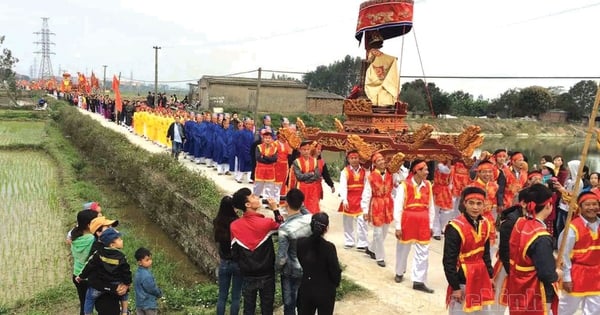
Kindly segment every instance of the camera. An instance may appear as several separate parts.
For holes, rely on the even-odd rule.
[[[268,205],[269,203],[268,199],[263,199],[265,198],[261,199],[261,203],[264,205]],[[286,201],[286,196],[280,196],[280,199],[278,200],[282,201]]]

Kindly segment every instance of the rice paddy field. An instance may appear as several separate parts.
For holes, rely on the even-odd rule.
[[[40,144],[46,136],[44,131],[45,122],[0,121],[0,277],[0,305],[10,305],[21,299],[25,299],[65,281],[70,273],[68,269],[68,256],[56,254],[65,252],[65,231],[59,215],[57,168],[44,151],[30,150],[2,150],[3,146],[15,144]]]
[[[26,122],[22,121],[10,121],[6,120],[4,121],[0,121],[0,147],[18,144],[27,145],[35,145],[43,143],[46,136],[44,128],[46,123],[42,121],[30,121]]]

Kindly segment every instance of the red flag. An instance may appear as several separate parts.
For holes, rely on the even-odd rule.
[[[122,101],[120,92],[119,87],[120,83],[116,75],[113,76],[112,87],[115,94],[115,107],[118,112],[121,112],[122,110]]]

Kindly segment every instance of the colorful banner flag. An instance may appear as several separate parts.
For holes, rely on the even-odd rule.
[[[122,112],[122,100],[119,88],[120,83],[116,75],[113,75],[112,87],[115,94],[115,107],[118,112]]]

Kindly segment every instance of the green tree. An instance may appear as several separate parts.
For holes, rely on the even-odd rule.
[[[519,103],[519,99],[520,91],[517,89],[510,89],[501,94],[499,98],[493,100],[488,107],[488,113],[494,114],[504,118],[513,118],[513,111],[518,107]]]
[[[554,107],[554,100],[548,89],[538,86],[532,86],[522,89],[520,92],[519,98],[519,102],[518,106],[514,110],[514,116],[518,117],[531,116],[537,116],[545,112]]]
[[[361,59],[359,56],[354,58],[349,55],[346,55],[343,60],[337,61],[327,66],[322,65],[317,67],[315,70],[307,73],[302,77],[302,82],[306,84],[310,89],[321,90],[338,94],[343,96],[348,95],[353,85],[359,84],[361,63]]]
[[[12,56],[11,50],[7,48],[3,48],[0,57],[0,84],[6,84],[10,92],[16,92],[16,82],[15,77],[16,73],[12,70],[14,66],[19,60]],[[0,38],[0,46],[1,48],[5,38],[3,34]]]
[[[429,106],[427,105],[427,101],[424,96],[422,92],[413,86],[412,86],[407,83],[402,87],[402,91],[400,95],[400,100],[404,102],[408,103],[408,110],[414,112],[425,113],[429,112]]]
[[[573,100],[575,107],[575,111],[574,115],[578,116],[579,118],[585,116],[589,116],[591,112],[597,91],[598,87],[594,81],[590,80],[582,80],[569,89],[569,93]]]
[[[425,84],[424,80],[418,79],[411,82],[404,83],[401,90],[400,97],[401,100],[405,101],[403,94],[409,90],[417,91],[421,96],[425,103],[425,108],[422,112],[431,112],[430,103],[435,114],[446,114],[450,112],[451,106],[451,100],[448,94],[444,92],[433,83],[431,82]],[[414,105],[409,102],[409,109],[421,106],[419,101],[419,105],[411,106]]]
[[[555,105],[557,109],[563,110],[567,112],[568,114],[568,119],[571,120],[577,120],[581,118],[581,116],[578,112],[575,103],[571,94],[569,93],[563,93],[555,97]]]

